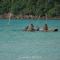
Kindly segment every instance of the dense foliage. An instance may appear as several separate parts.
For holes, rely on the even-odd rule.
[[[30,15],[37,15],[44,16],[46,12],[48,15],[49,16],[55,16],[60,14],[60,0],[0,0],[0,14],[9,13],[7,12],[12,12],[13,14],[17,14]]]

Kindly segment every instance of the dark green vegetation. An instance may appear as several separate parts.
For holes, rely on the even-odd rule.
[[[12,12],[12,13],[18,15],[16,14],[29,15],[36,15],[39,16],[37,15],[44,16],[46,12],[48,15],[49,16],[55,16],[60,14],[60,0],[0,0],[0,15],[5,13]]]

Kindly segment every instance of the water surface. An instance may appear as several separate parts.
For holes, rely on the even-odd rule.
[[[15,19],[10,21],[10,23],[8,20],[4,19],[0,19],[0,60],[60,60],[60,31],[57,32],[27,32],[21,31],[24,27],[31,23],[32,23],[36,26],[43,27],[45,23],[45,20],[15,20]],[[60,30],[60,21],[58,20],[48,20],[48,26],[51,28],[58,28]]]

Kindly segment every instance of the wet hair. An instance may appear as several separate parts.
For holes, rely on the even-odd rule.
[[[32,27],[35,27],[33,26],[35,25],[31,24]]]
[[[47,24],[44,25],[47,26]]]

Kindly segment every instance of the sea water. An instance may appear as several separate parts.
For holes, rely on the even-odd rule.
[[[39,27],[43,27],[45,23],[45,20],[29,20],[23,19],[19,20],[13,19],[9,22],[7,18],[7,20],[5,19],[0,19],[0,60],[60,60],[60,26],[60,20],[48,20],[47,25],[48,23],[49,28],[53,28],[51,29],[56,28],[58,28],[59,30],[58,32],[26,32],[21,30],[25,28],[25,26],[26,26],[32,23],[33,24],[35,25],[33,26]]]

